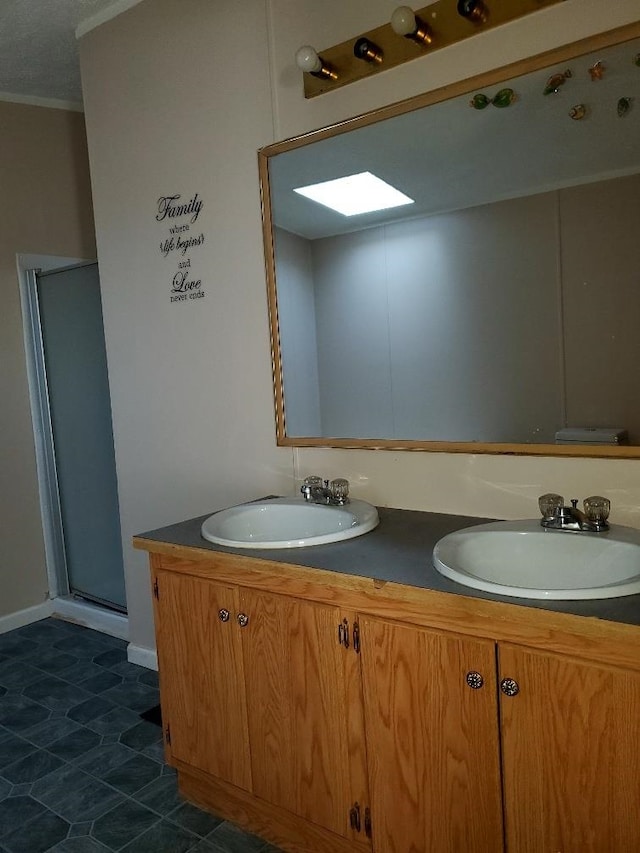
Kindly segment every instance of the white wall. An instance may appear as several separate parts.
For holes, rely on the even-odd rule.
[[[637,0],[569,0],[463,42],[309,101],[302,98],[300,77],[291,60],[298,45],[312,43],[320,50],[384,23],[397,3],[384,0],[326,0],[322,3],[303,0],[295,3],[295,15],[290,0],[271,0],[274,78],[276,83],[275,133],[278,138],[293,136],[483,72],[640,19]],[[537,513],[537,496],[547,491],[558,491],[570,498],[605,492],[613,500],[613,520],[640,527],[640,462],[616,460],[586,460],[562,458],[511,457],[302,449],[295,456],[300,474],[316,471],[328,477],[344,475],[353,481],[353,493],[390,506],[501,517],[525,517]]]
[[[256,150],[273,136],[265,32],[265,7],[259,0],[213,3],[208,0],[155,0],[143,3],[86,36],[81,43],[83,81],[95,207],[122,520],[131,641],[135,646],[154,646],[146,555],[131,549],[131,535],[263,494],[291,490],[292,451],[276,448]],[[197,193],[204,203],[196,231],[205,233],[205,243],[191,253],[194,271],[202,276],[205,297],[193,302],[170,303],[170,284],[178,263],[161,255],[158,243],[167,230],[155,221],[157,198],[169,193]]]
[[[315,317],[313,276],[311,258],[311,245],[307,240],[277,227],[274,231],[274,249],[278,262],[278,322],[280,333],[280,349],[283,363],[291,368],[283,372],[284,397],[292,404],[287,406],[286,430],[288,434],[300,436],[316,436],[322,434],[318,377],[318,358]]]
[[[17,253],[60,255],[60,265],[64,265],[64,256],[96,257],[83,116],[75,112],[3,102],[0,107],[0,185],[2,189],[4,212],[0,231],[0,618],[42,604],[49,596],[36,467],[34,434],[32,427],[17,264]]]
[[[547,193],[426,217],[421,217],[357,232],[310,241],[314,267],[323,436],[491,442],[554,442],[555,430],[564,424],[560,309],[561,293],[556,193]],[[296,402],[285,396],[287,414]]]
[[[573,0],[460,45],[308,102],[291,57],[299,45],[310,42],[322,48],[385,22],[397,3],[384,0],[269,0],[217,0],[148,0],[81,39],[81,55],[112,398],[132,642],[153,646],[150,597],[144,557],[129,548],[130,535],[264,493],[293,489],[293,476],[316,469],[327,476],[341,473],[354,480],[353,492],[383,504],[499,516],[530,515],[539,493],[553,489],[571,496],[603,491],[613,499],[615,520],[640,525],[640,463],[327,450],[289,451],[275,446],[267,314],[255,149],[285,136],[308,130],[637,18],[637,0]],[[196,258],[207,296],[193,303],[171,304],[168,295],[169,266],[159,252],[154,206],[161,193],[198,191],[205,204],[200,221],[207,238]]]

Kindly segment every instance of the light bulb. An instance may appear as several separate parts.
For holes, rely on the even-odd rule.
[[[296,65],[303,71],[309,73],[316,73],[321,71],[322,67],[322,62],[316,50],[312,46],[306,45],[299,48],[295,56]]]
[[[411,8],[407,6],[398,6],[392,14],[390,22],[393,31],[400,36],[409,36],[415,33],[417,26],[415,14]]]

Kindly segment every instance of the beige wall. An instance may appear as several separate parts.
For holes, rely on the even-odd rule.
[[[0,221],[0,487],[0,617],[45,601],[48,592],[28,390],[16,258],[17,252],[91,258],[95,256],[95,249],[84,123],[82,115],[72,112],[0,102],[0,186],[2,190],[2,214]]]
[[[296,477],[316,470],[326,476],[344,474],[353,480],[353,492],[380,504],[511,518],[532,514],[538,494],[551,488],[572,497],[603,491],[613,499],[616,521],[640,526],[640,462],[321,450],[290,451],[275,446],[269,346],[255,150],[279,138],[314,128],[638,18],[637,0],[573,0],[459,45],[308,102],[291,57],[300,44],[331,45],[384,22],[396,4],[382,0],[269,0],[218,0],[148,0],[83,38],[81,54],[112,396],[132,642],[145,647],[154,645],[146,560],[128,546],[132,534],[266,493],[293,490]],[[168,293],[171,268],[159,251],[154,206],[160,194],[197,192],[205,203],[199,225],[207,237],[196,258],[207,296],[195,303],[171,304]]]

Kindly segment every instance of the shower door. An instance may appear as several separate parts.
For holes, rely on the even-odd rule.
[[[57,500],[62,531],[62,548],[70,593],[121,611],[126,611],[126,601],[109,386],[99,281],[97,263],[92,263],[36,274],[37,299],[53,452],[52,466],[57,484]]]

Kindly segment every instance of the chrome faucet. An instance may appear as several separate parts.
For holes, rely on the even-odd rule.
[[[602,532],[609,529],[608,518],[610,510],[610,500],[599,496],[592,496],[583,500],[584,511],[578,509],[578,499],[570,500],[571,506],[565,505],[563,496],[553,494],[545,494],[538,499],[539,506],[542,516],[541,525],[546,528],[574,532]]]
[[[300,490],[305,501],[320,504],[342,506],[349,503],[349,481],[343,478],[337,478],[331,481],[322,479],[321,477],[315,475],[306,477]]]

